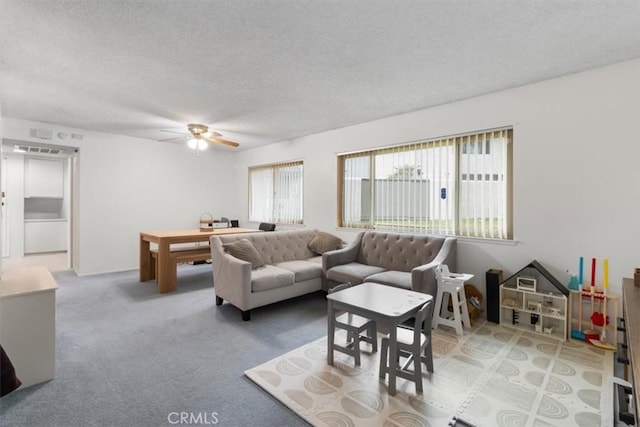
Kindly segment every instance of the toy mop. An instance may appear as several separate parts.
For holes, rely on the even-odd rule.
[[[582,313],[583,297],[582,293],[583,287],[583,257],[579,257],[579,276],[577,280],[577,290],[579,291],[578,298],[578,330],[571,330],[571,336],[572,338],[584,341],[586,337],[582,331]],[[572,282],[575,277],[572,274]]]
[[[571,337],[580,340],[584,341],[585,339],[585,335],[582,331],[582,294],[579,294],[578,301],[579,305],[578,306],[578,329],[576,330],[572,330],[571,333]]]

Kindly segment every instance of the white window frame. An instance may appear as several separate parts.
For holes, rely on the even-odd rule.
[[[372,229],[405,232],[416,232],[486,239],[513,240],[512,180],[513,174],[513,128],[500,128],[445,137],[356,152],[338,154],[338,227]]]

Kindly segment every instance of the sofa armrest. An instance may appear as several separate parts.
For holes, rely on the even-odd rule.
[[[437,294],[437,281],[435,275],[435,267],[444,263],[454,272],[456,267],[457,238],[447,237],[439,252],[433,260],[426,264],[416,267],[412,271],[412,290],[419,292],[426,293],[435,297]]]
[[[251,263],[246,261],[241,260],[225,252],[222,246],[220,239],[216,236],[212,236],[210,240],[213,275],[213,282],[215,295],[227,301],[242,310],[248,310],[252,308],[250,299],[251,293]]]
[[[352,242],[343,248],[326,252],[322,255],[323,261],[323,273],[326,273],[329,269],[338,265],[341,265],[356,261],[358,255],[363,233],[361,231]]]

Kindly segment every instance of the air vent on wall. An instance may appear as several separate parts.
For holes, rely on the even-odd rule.
[[[36,146],[18,145],[14,145],[14,152],[34,154],[54,155],[58,156],[59,155],[63,156],[66,154],[64,150],[58,148],[40,147]]]

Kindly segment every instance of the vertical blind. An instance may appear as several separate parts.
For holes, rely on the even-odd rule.
[[[303,161],[298,161],[249,167],[249,221],[268,222],[282,224],[303,224]]]
[[[505,239],[510,237],[510,153],[511,129],[499,130],[419,142],[363,152],[339,155],[341,210],[339,216],[340,226],[354,228],[370,228],[396,231],[427,232],[436,234]]]
[[[460,236],[503,239],[512,239],[511,224],[511,151],[512,129],[503,129],[464,136],[457,138],[461,151],[459,158],[458,188],[459,210],[457,229]]]

